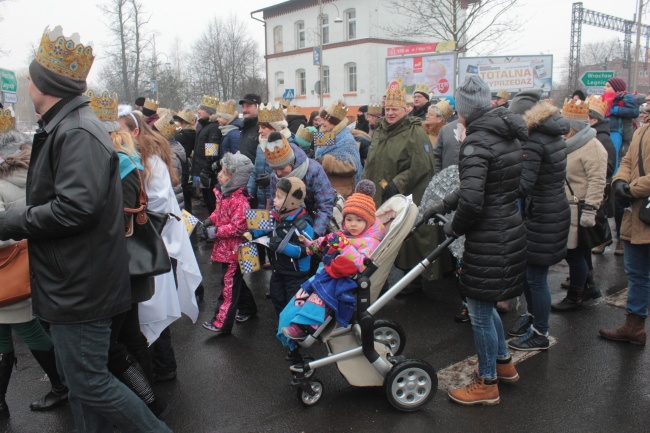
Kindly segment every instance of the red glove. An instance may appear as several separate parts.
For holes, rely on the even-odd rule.
[[[356,265],[352,261],[345,257],[339,255],[333,259],[329,265],[325,265],[324,268],[329,275],[333,278],[340,278],[352,276],[358,272]]]

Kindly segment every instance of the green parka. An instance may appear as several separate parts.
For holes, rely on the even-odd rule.
[[[426,133],[421,126],[421,118],[406,116],[394,124],[388,124],[385,119],[381,120],[373,136],[363,174],[363,178],[373,181],[377,188],[374,200],[377,207],[381,206],[384,189],[391,181],[395,184],[400,193],[407,196],[412,195],[415,204],[419,206],[420,201],[429,182],[434,174],[434,159],[433,148]],[[425,225],[419,228],[411,239],[404,243],[396,260],[395,265],[401,269],[409,270],[435,248],[438,243],[437,227]],[[438,260],[422,275],[427,279],[434,279],[439,277]]]

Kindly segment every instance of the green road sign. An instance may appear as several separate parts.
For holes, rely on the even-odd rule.
[[[614,77],[615,75],[614,71],[586,71],[581,77],[581,81],[585,86],[590,87],[600,87],[604,86],[609,79]]]
[[[0,74],[1,90],[4,92],[17,92],[18,83],[14,72],[9,70],[0,69]]]

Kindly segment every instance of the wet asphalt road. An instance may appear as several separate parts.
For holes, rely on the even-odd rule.
[[[521,380],[514,385],[500,384],[501,404],[493,407],[464,407],[450,402],[442,389],[424,409],[413,413],[398,413],[388,402],[381,388],[353,388],[345,381],[334,365],[317,370],[315,374],[324,384],[324,395],[316,406],[306,409],[298,402],[285,359],[286,351],[275,338],[276,320],[271,302],[264,297],[271,271],[261,271],[247,278],[258,302],[259,316],[250,321],[236,326],[232,335],[218,338],[199,325],[212,314],[218,291],[219,270],[209,261],[210,245],[199,242],[195,250],[204,275],[206,291],[198,323],[192,324],[186,317],[171,325],[178,366],[177,381],[155,384],[155,391],[174,406],[167,423],[177,433],[246,432],[493,432],[548,431],[575,432],[650,432],[650,349],[600,339],[597,332],[600,327],[618,326],[623,320],[623,310],[604,302],[591,302],[578,312],[551,315],[551,333],[558,341],[550,350],[527,359],[517,366]],[[430,284],[421,294],[391,301],[378,316],[395,320],[405,329],[408,340],[404,354],[408,357],[424,359],[438,370],[474,355],[471,325],[455,323],[452,316],[458,312],[459,301],[453,276]],[[7,397],[12,419],[0,422],[0,432],[50,433],[75,431],[68,406],[46,413],[31,413],[28,408],[29,402],[47,392],[49,384],[22,342],[15,340],[19,369],[13,373]],[[612,294],[626,287],[621,257],[615,257],[611,246],[603,256],[594,256],[596,281],[605,294]],[[551,268],[549,279],[555,302],[565,295],[558,285],[569,274],[565,263]],[[319,357],[325,356],[324,346],[318,345],[304,352]],[[516,312],[502,316],[507,328],[516,320]]]

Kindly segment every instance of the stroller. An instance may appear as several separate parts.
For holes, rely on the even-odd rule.
[[[394,321],[375,319],[374,315],[420,274],[455,240],[448,237],[427,257],[401,278],[395,285],[379,296],[404,239],[418,227],[434,216],[429,213],[418,219],[418,209],[409,196],[395,195],[376,210],[376,216],[387,228],[387,234],[366,263],[367,269],[353,278],[357,284],[357,308],[350,325],[346,327],[337,327],[336,320],[330,315],[314,333],[297,343],[299,347],[292,352],[289,359],[294,362],[290,367],[293,377],[291,384],[297,388],[297,397],[304,406],[312,406],[320,401],[324,390],[322,382],[312,376],[317,368],[335,363],[343,376],[351,385],[361,387],[382,386],[389,401],[396,409],[408,412],[418,410],[431,400],[437,390],[438,381],[435,370],[426,361],[405,358],[402,354],[406,343],[406,336],[400,325]],[[317,360],[299,355],[299,349],[312,346],[317,340],[324,343],[329,354],[325,357]],[[446,222],[444,217],[435,214],[436,219]]]

